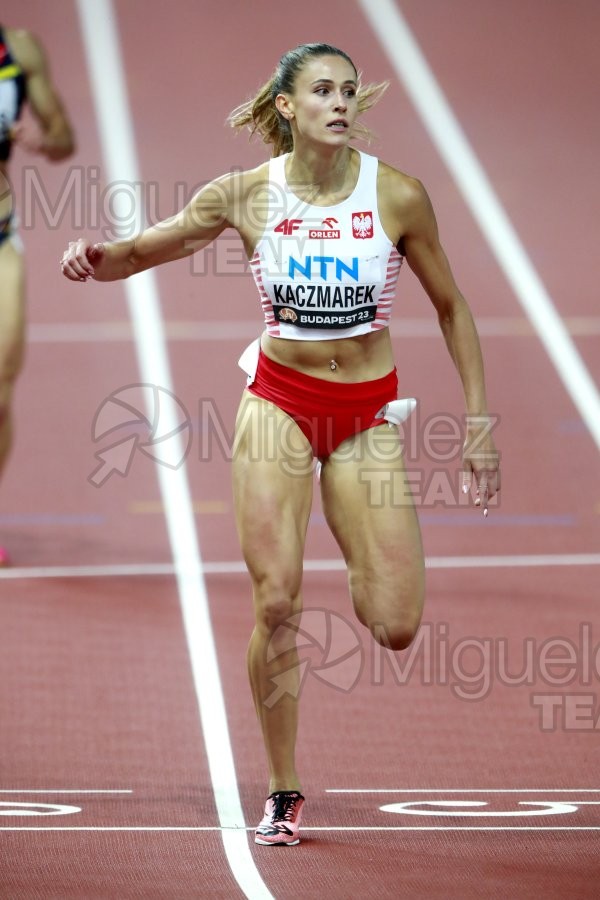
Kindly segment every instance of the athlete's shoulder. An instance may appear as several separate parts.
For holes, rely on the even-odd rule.
[[[249,198],[258,189],[267,186],[269,182],[269,168],[268,163],[263,163],[255,168],[246,170],[236,169],[220,175],[214,178],[211,184],[217,187],[232,199],[239,201]]]
[[[379,159],[378,172],[378,186],[388,195],[404,205],[419,205],[427,199],[427,193],[423,184],[419,179],[391,166]]]
[[[214,179],[211,184],[212,190],[221,194],[227,209],[227,217],[232,225],[236,227],[243,221],[248,218],[247,212],[250,207],[262,202],[268,204],[269,172],[269,163],[264,163],[254,168],[246,170],[234,170],[223,174]]]

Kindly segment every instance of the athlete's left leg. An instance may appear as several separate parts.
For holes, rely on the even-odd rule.
[[[13,434],[12,403],[14,384],[22,365],[24,350],[25,321],[24,276],[24,266],[22,254],[14,245],[10,238],[0,245],[0,476],[4,469],[12,443]],[[0,547],[0,565],[6,564],[9,556]]]
[[[401,444],[397,429],[384,425],[360,433],[344,441],[324,462],[321,474],[322,503],[327,521],[343,553],[347,564],[350,592],[356,614],[378,642],[394,650],[404,649],[411,643],[419,627],[424,601],[424,558],[419,525],[405,469]]]

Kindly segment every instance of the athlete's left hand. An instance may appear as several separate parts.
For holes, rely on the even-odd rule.
[[[468,494],[475,480],[476,496],[475,505],[482,509],[484,517],[488,516],[489,502],[500,489],[499,453],[496,448],[494,440],[491,434],[491,423],[486,416],[473,424],[469,424],[463,450],[463,492]]]
[[[10,133],[12,141],[20,146],[27,151],[34,154],[43,154],[45,151],[45,136],[43,130],[35,120],[29,120],[17,121],[11,126]]]

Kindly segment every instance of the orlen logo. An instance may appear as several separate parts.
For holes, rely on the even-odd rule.
[[[298,230],[303,220],[291,219],[285,219],[277,225],[274,229],[275,232],[281,233],[287,236],[292,235],[294,231]]]
[[[316,229],[309,229],[309,238],[316,239],[339,239],[341,234],[340,230],[333,227],[338,224],[338,220],[332,217],[330,217],[323,220],[322,225],[326,228]]]

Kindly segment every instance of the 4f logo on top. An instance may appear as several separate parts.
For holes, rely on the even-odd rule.
[[[362,239],[373,238],[373,220],[372,211],[366,211],[364,212],[355,212],[352,216],[352,230],[354,238]]]
[[[299,219],[285,219],[277,225],[274,229],[275,232],[281,233],[287,236],[292,235],[294,231],[298,230],[303,221]]]

